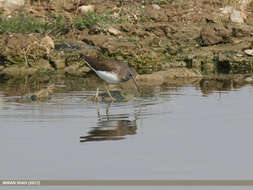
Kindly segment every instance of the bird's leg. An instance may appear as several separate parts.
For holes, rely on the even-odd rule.
[[[107,92],[111,99],[111,101],[114,101],[114,99],[111,94],[109,90],[105,84],[104,86],[106,90],[106,92]]]
[[[98,101],[99,92],[99,88],[97,88],[96,95],[95,96],[95,100]]]
[[[109,116],[108,118],[109,114],[109,110],[111,103],[111,102],[107,105],[106,110],[107,121],[108,119],[109,121]]]
[[[96,105],[97,115],[99,119],[100,117],[99,104],[98,102],[97,102],[96,101]]]

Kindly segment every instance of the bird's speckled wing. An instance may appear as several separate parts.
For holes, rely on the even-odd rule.
[[[121,67],[126,67],[128,66],[123,63],[109,60],[101,60],[94,58],[86,56],[83,59],[88,62],[89,66],[98,71],[115,71],[119,69]]]

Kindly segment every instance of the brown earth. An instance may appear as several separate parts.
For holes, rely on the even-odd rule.
[[[245,54],[244,50],[253,48],[253,2],[249,3],[242,11],[246,16],[243,24],[232,23],[228,14],[222,14],[220,8],[225,8],[227,1],[213,0],[176,0],[160,1],[156,0],[144,1],[124,1],[108,0],[102,1],[96,0],[62,1],[57,0],[53,1],[46,0],[34,1],[26,1],[25,8],[31,16],[52,20],[56,12],[64,18],[69,25],[69,30],[64,34],[57,36],[50,34],[15,34],[5,33],[1,34],[0,43],[0,77],[7,79],[37,74],[40,78],[42,73],[48,75],[52,74],[81,77],[86,75],[89,70],[84,63],[79,62],[77,58],[80,52],[86,53],[88,55],[97,56],[107,59],[114,59],[126,62],[137,69],[139,74],[148,74],[139,76],[137,80],[147,84],[154,83],[163,84],[174,78],[202,77],[202,74],[219,72],[228,73],[247,73],[252,72],[253,56]],[[82,17],[78,12],[78,8],[82,5],[94,5],[97,13],[103,13],[107,11],[116,18],[124,21],[119,23],[109,24],[99,23],[88,29],[79,30],[73,26],[73,18]]]

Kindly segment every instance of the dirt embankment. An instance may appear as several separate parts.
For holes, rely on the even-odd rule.
[[[90,70],[77,59],[79,53],[83,52],[88,55],[97,56],[107,59],[114,59],[127,62],[138,70],[139,74],[161,71],[152,75],[139,76],[139,80],[148,83],[152,81],[165,81],[174,77],[200,77],[204,73],[214,73],[218,72],[229,73],[239,72],[244,73],[252,72],[253,57],[251,51],[253,47],[253,1],[232,1],[229,5],[228,1],[212,0],[178,0],[160,1],[156,0],[146,1],[119,1],[107,0],[103,1],[93,0],[65,1],[61,4],[59,0],[54,1],[44,0],[36,1],[26,1],[21,9],[2,15],[0,31],[0,76],[6,79],[19,76],[36,75],[61,75],[84,76]],[[26,28],[22,31],[9,27],[8,18],[20,18],[10,15],[18,15],[25,10],[26,17],[39,19],[41,25],[31,24],[31,28]],[[86,5],[91,6],[89,13],[84,10]]]

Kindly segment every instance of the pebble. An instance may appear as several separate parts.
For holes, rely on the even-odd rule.
[[[11,11],[19,8],[25,5],[25,1],[23,0],[0,0],[0,9],[4,9],[6,11]]]
[[[242,12],[237,10],[233,10],[230,16],[230,20],[233,22],[240,24],[244,23],[243,13]]]
[[[48,54],[52,49],[56,48],[55,47],[54,40],[48,36],[45,36],[45,37],[41,39],[41,44],[46,50]]]
[[[228,6],[225,7],[220,9],[222,14],[228,14],[232,13],[233,7],[229,6]]]
[[[244,50],[244,52],[248,55],[253,56],[253,49],[248,49]]]
[[[81,5],[78,9],[78,12],[83,15],[87,14],[89,12],[94,12],[95,8],[95,6],[93,5],[84,5],[82,7]]]
[[[122,33],[118,30],[112,27],[109,27],[108,30],[109,33],[113,35],[118,35]]]
[[[253,82],[253,78],[252,77],[248,77],[244,79],[246,82]]]
[[[159,10],[160,8],[160,6],[156,4],[152,4],[153,9]]]

